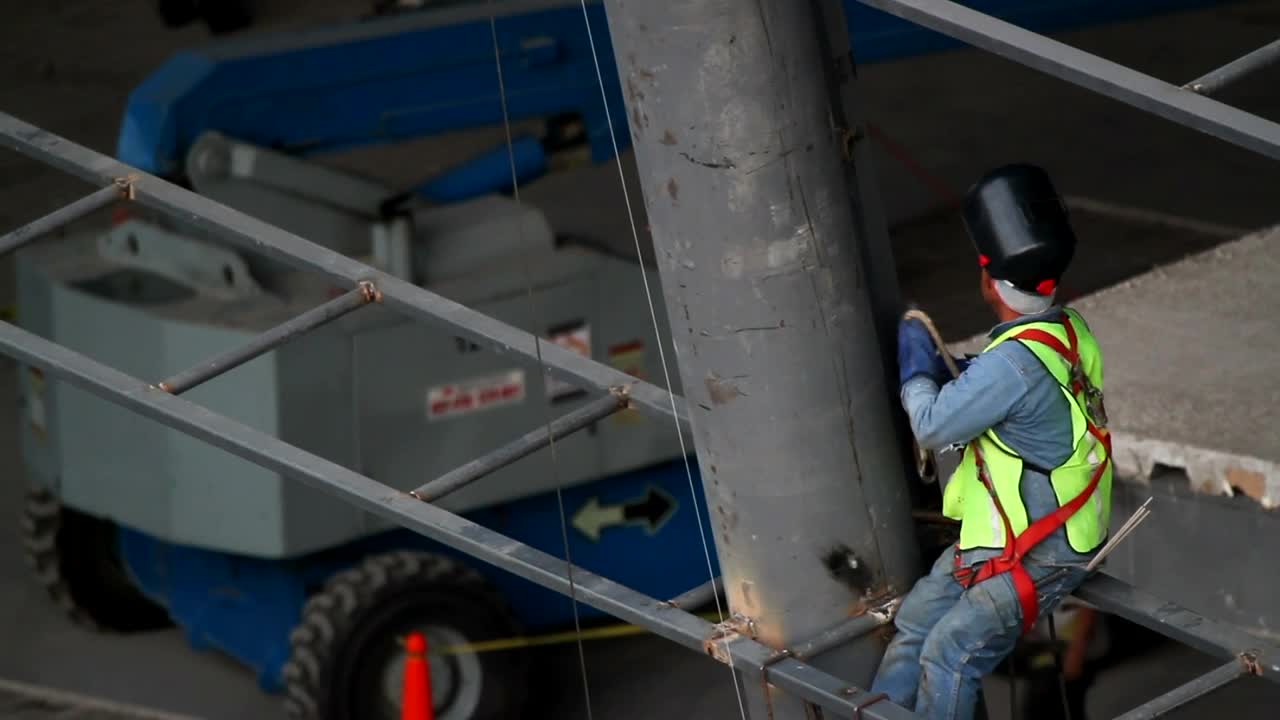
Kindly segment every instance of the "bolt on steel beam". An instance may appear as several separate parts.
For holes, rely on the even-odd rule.
[[[7,254],[53,231],[108,205],[118,200],[129,197],[128,184],[115,182],[0,237],[0,256]]]
[[[11,324],[0,322],[0,352],[83,390],[265,468],[325,492],[440,543],[566,596],[571,594],[568,570],[572,569],[572,594],[577,600],[626,622],[641,625],[662,637],[700,652],[715,627],[707,621],[577,566],[567,567],[564,561],[434,505],[425,503],[365,476],[153,386]],[[853,716],[859,705],[873,699],[868,693],[814,667],[792,659],[766,666],[775,651],[751,637],[736,638],[728,649],[735,666],[816,705],[844,716]],[[915,715],[900,706],[881,701],[861,712],[872,720],[908,720]]]
[[[463,337],[501,353],[512,353],[541,364],[554,377],[578,386],[606,390],[613,387],[627,387],[634,408],[664,420],[674,416],[684,429],[688,429],[688,415],[684,400],[666,390],[550,342],[540,342],[536,336],[267,223],[131,167],[4,113],[0,113],[0,145],[94,183],[110,182],[119,177],[128,177],[130,190],[137,203],[156,210],[232,244],[299,268],[311,270],[350,289],[362,281],[372,282],[383,295],[382,304],[404,316],[433,325],[446,327]]]
[[[865,4],[1093,91],[1274,159],[1280,159],[1280,125],[1163,81],[947,0],[859,0]]]
[[[627,407],[629,403],[625,391],[620,389],[553,420],[545,426],[531,432],[512,442],[471,461],[411,491],[410,495],[424,502],[433,502],[474,482],[573,433],[608,417]]]
[[[361,281],[356,288],[269,329],[243,345],[226,352],[157,384],[158,389],[177,395],[221,375],[262,355],[298,336],[336,319],[379,299],[379,293],[371,283]]]
[[[1182,87],[1202,95],[1212,95],[1228,85],[1252,73],[1280,60],[1280,38],[1270,43],[1188,83]]]
[[[1245,657],[1227,663],[1184,684],[1120,716],[1115,720],[1153,720],[1218,689],[1249,673],[1249,662]]]

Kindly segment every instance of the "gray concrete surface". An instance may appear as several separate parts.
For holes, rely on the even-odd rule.
[[[1274,201],[1280,165],[985,54],[962,50],[862,69],[870,117],[945,184],[962,189],[988,166],[1024,158],[1047,165],[1066,193],[1235,227],[1254,228],[1275,224],[1280,211]],[[62,688],[205,718],[278,718],[278,702],[257,690],[249,673],[217,654],[192,651],[176,630],[130,637],[94,636],[72,627],[54,612],[22,565],[14,524],[0,524],[0,677]],[[160,27],[148,0],[52,0],[36,3],[8,3],[0,27],[0,107],[103,152],[112,152],[126,92],[174,50],[206,38],[200,26],[169,32]],[[730,672],[711,661],[653,638],[587,643],[586,657],[594,718],[738,717]],[[942,200],[883,150],[879,165],[905,291],[935,314],[948,337],[963,337],[985,328],[989,319],[973,293],[972,259],[953,214],[926,214]],[[1212,9],[1069,33],[1062,40],[1180,83],[1273,39],[1280,31],[1280,6],[1270,0],[1252,0]],[[1082,209],[1076,215],[1085,253],[1070,277],[1071,291],[1090,292],[1223,242],[1225,236],[1206,228],[1127,221]],[[1107,673],[1089,704],[1096,717],[1109,717],[1210,667],[1210,660],[1173,646]],[[0,155],[0,229],[16,226],[81,195],[86,186],[5,152]],[[565,645],[540,652],[536,717],[586,717],[576,651]],[[22,480],[15,445],[14,375],[7,363],[0,371],[0,466],[10,470],[0,493],[0,517],[16,517]],[[368,3],[336,0],[263,0],[261,29],[302,25],[362,14]],[[1257,681],[1219,692],[1211,712],[1243,718],[1272,717],[1280,692]],[[1269,117],[1280,117],[1274,71],[1224,92],[1223,99]],[[990,681],[992,717],[1005,719],[1004,682]],[[0,264],[0,303],[13,298],[8,263]],[[1171,717],[1204,717],[1203,704],[1188,707]],[[601,192],[620,195],[620,188],[602,187]]]
[[[1127,475],[1147,478],[1157,464],[1185,469],[1194,488],[1205,493],[1231,494],[1234,487],[1269,509],[1280,505],[1280,396],[1275,381],[1277,342],[1275,308],[1280,306],[1280,258],[1276,253],[1280,230],[1262,231],[1132,279],[1086,298],[1076,304],[1107,347],[1108,406],[1116,436],[1118,468]]]

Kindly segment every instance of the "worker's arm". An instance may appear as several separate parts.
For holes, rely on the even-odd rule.
[[[1004,420],[1029,388],[1028,381],[1019,369],[1004,353],[1001,347],[974,357],[959,377],[939,387],[935,380],[927,375],[917,375],[902,385],[901,398],[914,434],[921,448],[932,450],[965,443]]]

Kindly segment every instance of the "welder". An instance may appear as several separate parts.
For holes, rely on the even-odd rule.
[[[902,321],[899,331],[900,396],[919,446],[932,450],[962,445],[964,453],[944,489],[943,514],[960,522],[959,542],[945,551],[905,597],[894,621],[897,631],[884,656],[872,689],[927,718],[972,718],[983,680],[1014,648],[1019,637],[1052,610],[1086,578],[1085,566],[1107,539],[1111,501],[1110,442],[1102,400],[1103,363],[1098,344],[1079,312],[1056,303],[1059,282],[1074,256],[1076,240],[1065,206],[1043,168],[1017,163],[990,171],[967,192],[961,209],[965,228],[976,249],[981,295],[998,319],[984,350],[964,363],[954,379],[925,325],[916,318]]]

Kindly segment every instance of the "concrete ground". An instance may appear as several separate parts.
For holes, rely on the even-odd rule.
[[[1067,194],[1085,199],[1075,205],[1083,252],[1069,279],[1073,292],[1090,292],[1222,242],[1232,234],[1202,223],[1248,230],[1276,223],[1280,165],[982,53],[956,51],[863,69],[864,95],[870,119],[942,184],[962,189],[987,167],[1014,159],[1046,164]],[[67,624],[45,600],[22,563],[14,523],[0,531],[0,677],[63,688],[204,718],[264,718],[280,716],[276,699],[259,692],[248,672],[220,656],[190,650],[177,631],[118,638],[88,634]],[[103,152],[112,152],[126,92],[172,51],[205,38],[201,27],[164,31],[146,0],[116,0],[111,3],[53,0],[40,3],[11,3],[0,26],[0,108]],[[984,329],[988,317],[972,295],[971,261],[953,214],[930,214],[944,199],[928,189],[884,144],[878,164],[905,292],[936,316],[948,337],[960,338]],[[724,667],[656,639],[639,638],[588,643],[585,648],[594,718],[738,717],[730,676]],[[1280,6],[1258,0],[1066,34],[1063,41],[1180,83],[1280,35]],[[1172,646],[1107,673],[1090,702],[1092,717],[1109,717],[1211,666],[1211,660]],[[0,155],[0,228],[11,228],[80,196],[84,185],[5,152]],[[587,717],[575,648],[562,645],[539,653],[539,717]],[[0,516],[15,517],[22,485],[15,443],[15,380],[7,363],[0,371],[0,433],[0,466],[12,470],[0,491]],[[285,27],[358,15],[368,4],[335,0],[269,0],[259,27]],[[1259,681],[1219,691],[1214,711],[1244,718],[1272,717],[1280,692]],[[1274,71],[1224,92],[1222,99],[1271,118],[1280,118]],[[1197,221],[1140,222],[1115,218],[1113,207],[1139,207]],[[992,718],[1005,718],[1004,682],[990,682]],[[13,298],[7,263],[0,268],[0,302]],[[1205,706],[1192,705],[1170,717],[1202,717]]]

